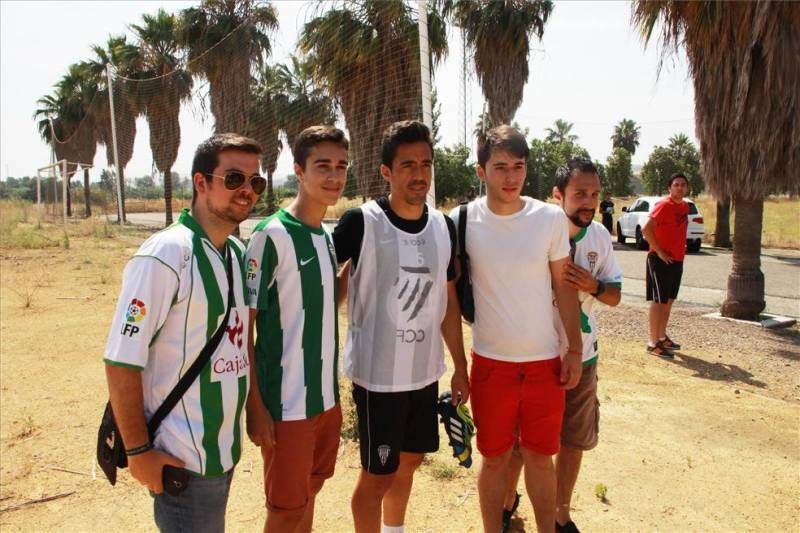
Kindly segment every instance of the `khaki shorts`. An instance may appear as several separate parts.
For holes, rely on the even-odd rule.
[[[333,408],[308,419],[293,421],[275,421],[276,444],[273,449],[267,453],[262,447],[262,454],[264,461],[265,491],[267,508],[272,512],[303,513],[311,495],[311,480],[321,483],[333,476],[338,452],[342,415],[340,405],[336,404]]]
[[[581,377],[578,384],[575,388],[566,391],[565,406],[561,435],[561,444],[567,446],[585,451],[593,449],[597,445],[599,436],[599,401],[597,395],[597,363],[583,367]]]

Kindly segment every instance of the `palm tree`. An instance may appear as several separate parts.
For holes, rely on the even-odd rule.
[[[172,210],[172,167],[177,157],[181,136],[179,118],[181,103],[191,97],[192,78],[180,65],[180,48],[176,38],[177,18],[160,8],[155,15],[142,15],[143,25],[131,24],[131,29],[138,37],[142,63],[142,68],[139,94],[141,105],[150,127],[150,145],[156,167],[162,173],[164,186],[165,214],[165,225],[169,226],[173,223]]]
[[[618,124],[614,126],[614,131],[611,139],[613,148],[621,147],[626,149],[632,156],[639,144],[640,127],[631,119],[622,119]]]
[[[85,63],[78,63],[70,66],[67,72],[56,85],[55,93],[38,99],[39,108],[34,112],[34,118],[39,120],[38,127],[42,138],[52,145],[59,160],[66,159],[69,164],[65,178],[67,193],[65,200],[68,217],[72,215],[70,180],[77,170],[77,165],[81,163],[84,173],[85,215],[91,216],[91,205],[89,183],[89,168],[92,164],[96,150],[96,141],[94,135],[94,117],[89,111],[96,96],[97,88]]]
[[[274,195],[273,179],[279,156],[283,146],[280,137],[282,113],[286,107],[286,96],[280,92],[277,80],[277,68],[269,65],[264,65],[257,73],[251,88],[251,105],[248,126],[244,133],[258,141],[262,148],[261,167],[267,176],[267,189],[266,194],[267,214],[271,214],[276,211],[277,207]]]
[[[314,67],[314,75],[328,93],[335,98],[342,111],[350,135],[353,154],[353,170],[362,196],[373,197],[385,193],[385,184],[378,174],[382,131],[390,124],[399,120],[419,118],[421,114],[421,93],[418,30],[410,5],[401,0],[355,0],[350,2],[335,3],[327,12],[318,15],[305,25],[299,41],[299,49],[308,56]],[[446,53],[447,45],[444,23],[437,13],[431,10],[427,14],[429,33],[429,48],[433,66]]]
[[[484,137],[487,131],[494,127],[494,123],[489,115],[488,111],[485,111],[480,114],[478,119],[473,130],[473,134],[476,139],[480,139]]]
[[[554,128],[546,128],[546,136],[545,140],[554,144],[561,144],[565,142],[573,143],[579,139],[577,135],[571,133],[574,124],[561,119],[557,119],[554,123]]]
[[[683,46],[687,54],[694,86],[696,128],[708,184],[718,198],[731,197],[736,212],[733,245],[733,263],[721,312],[723,316],[756,320],[764,308],[764,276],[760,268],[761,237],[764,195],[777,188],[797,195],[800,189],[796,170],[800,161],[800,53],[800,9],[796,4],[766,1],[734,3],[662,1],[652,2],[637,0],[633,6],[633,23],[641,29],[645,42],[650,39],[657,24],[661,22],[661,36],[664,52]]]
[[[334,123],[336,119],[334,102],[314,83],[313,76],[314,64],[308,60],[303,61],[292,54],[289,66],[280,63],[274,66],[265,65],[257,74],[253,87],[251,100],[253,104],[248,131],[248,135],[259,141],[264,151],[262,157],[262,167],[267,176],[267,213],[273,212],[277,208],[274,196],[273,178],[277,163],[283,144],[280,139],[281,131],[285,134],[288,146],[293,146],[296,137],[304,129],[313,125]]]
[[[108,165],[114,165],[114,152],[106,70],[107,65],[112,65],[118,81],[112,85],[114,100],[115,124],[117,136],[117,153],[119,160],[119,179],[122,221],[126,221],[125,200],[125,183],[124,168],[132,158],[136,129],[136,119],[140,113],[140,104],[136,88],[129,80],[137,78],[141,65],[141,55],[137,46],[127,42],[126,35],[109,36],[105,46],[95,45],[91,47],[95,57],[86,64],[95,77],[95,82],[98,87],[98,93],[91,111],[95,117],[95,134],[99,143],[105,146]]]
[[[278,93],[284,95],[285,106],[282,110],[281,127],[286,135],[289,146],[293,146],[296,136],[304,129],[312,125],[327,124],[332,124],[336,121],[335,105],[332,99],[313,80],[314,64],[310,59],[302,60],[291,54],[290,59],[290,65],[277,64],[275,74],[275,88]]]
[[[525,85],[529,76],[529,65],[530,39],[534,36],[541,40],[545,25],[553,9],[553,3],[549,0],[442,0],[444,14],[453,20],[456,25],[464,30],[467,43],[474,52],[475,70],[485,98],[488,104],[488,111],[494,124],[509,124],[521,104]]]
[[[272,50],[269,34],[278,28],[277,10],[270,4],[259,0],[203,0],[199,7],[192,7],[181,11],[177,36],[180,43],[188,52],[188,70],[196,76],[204,76],[209,82],[210,107],[215,120],[215,132],[240,132],[246,131],[249,115],[252,66],[261,66]]]
[[[74,113],[74,108],[69,108],[67,99],[63,93],[62,87],[57,84],[52,94],[40,97],[37,101],[37,108],[33,116],[37,123],[37,128],[42,139],[51,146],[58,161],[64,160],[69,161],[77,161],[76,150],[73,142],[61,142],[70,139],[75,130],[75,125],[79,119]],[[65,174],[61,179],[68,179]]]

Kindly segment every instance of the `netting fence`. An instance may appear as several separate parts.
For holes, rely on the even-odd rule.
[[[171,213],[191,203],[190,168],[176,168],[179,154],[192,154],[198,142],[216,132],[237,132],[256,138],[264,149],[261,165],[269,184],[255,211],[262,216],[289,202],[298,188],[289,151],[298,133],[313,124],[333,123],[345,130],[351,142],[351,164],[342,200],[328,214],[335,217],[346,209],[387,191],[387,185],[379,173],[382,131],[392,122],[407,119],[431,120],[431,107],[424,99],[430,88],[430,67],[446,52],[447,42],[444,24],[425,2],[379,1],[328,2],[309,4],[293,53],[276,62],[271,55],[277,18],[272,5],[242,0],[234,2],[206,2],[179,16],[161,12],[131,26],[138,42],[121,37],[111,38],[105,50],[95,50],[98,57],[107,59],[83,65],[95,86],[83,92],[81,119],[71,124],[60,117],[47,124],[56,161],[66,161],[68,216],[103,214],[116,218],[141,209],[162,211],[165,224],[172,221]],[[151,175],[131,180],[125,169],[142,143],[136,140],[147,134],[152,168]],[[56,165],[43,173],[42,201],[55,205],[64,198],[56,182],[64,179],[64,166]],[[187,111],[200,118],[202,132],[181,130]],[[107,166],[93,166],[98,150],[104,150]],[[213,6],[234,6],[233,12],[214,12]],[[428,12],[420,25],[420,5]]]

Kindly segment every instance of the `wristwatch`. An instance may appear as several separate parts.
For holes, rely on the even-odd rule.
[[[598,279],[597,284],[597,288],[595,292],[590,294],[596,298],[598,297],[605,292],[606,287],[604,283]]]

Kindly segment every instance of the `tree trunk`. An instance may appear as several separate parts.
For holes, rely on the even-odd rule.
[[[72,217],[71,191],[71,179],[72,175],[68,171],[67,175],[66,188],[66,205],[67,217]]]
[[[120,168],[119,175],[118,185],[120,188],[120,192],[121,204],[120,209],[122,216],[122,223],[126,222],[125,197],[125,187],[124,168]]]
[[[90,218],[92,214],[91,211],[90,181],[89,178],[89,171],[88,167],[83,169],[84,175],[84,187],[85,209],[85,214],[86,218]]]
[[[733,200],[736,213],[734,229],[732,268],[728,278],[726,298],[721,307],[721,316],[747,320],[758,320],[760,314],[765,308],[765,289],[764,276],[760,268],[761,239],[763,208],[763,197],[756,200],[747,199],[734,195]]]
[[[731,201],[729,196],[716,200],[716,220],[713,243],[714,247],[731,248],[730,227],[730,213]]]
[[[271,215],[277,211],[277,208],[275,200],[273,184],[273,173],[267,173],[267,215]]]
[[[163,183],[165,206],[165,226],[170,226],[173,222],[172,195],[172,189],[171,168],[167,167],[163,174]]]

